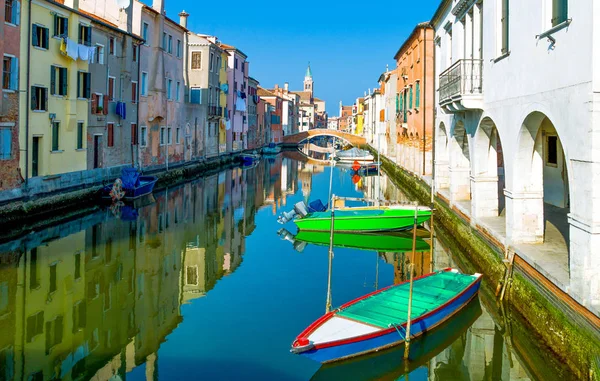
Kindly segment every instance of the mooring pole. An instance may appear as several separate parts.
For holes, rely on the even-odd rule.
[[[405,343],[404,359],[407,360],[409,356],[410,342],[411,315],[412,306],[413,288],[414,259],[416,248],[417,229],[418,219],[418,204],[415,202],[414,226],[413,227],[413,243],[411,257],[409,267],[410,275],[409,273],[410,279],[409,283],[410,285],[409,291],[408,312]]]
[[[331,289],[332,267],[333,252],[334,232],[334,224],[335,202],[336,196],[332,194],[331,203],[331,219],[330,236],[330,240],[328,258],[328,285],[326,305],[326,313],[330,313],[332,303],[331,300]]]

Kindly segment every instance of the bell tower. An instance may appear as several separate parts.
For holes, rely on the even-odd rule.
[[[304,83],[304,91],[306,92],[310,92],[311,100],[313,97],[314,93],[313,80],[312,73],[309,61],[305,76]]]

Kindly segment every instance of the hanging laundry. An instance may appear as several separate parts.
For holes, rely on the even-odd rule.
[[[78,51],[78,44],[74,41],[68,38],[66,38],[66,46],[67,56],[73,59],[73,60],[77,60],[78,56],[79,56]]]
[[[230,130],[231,128],[231,122],[232,121],[228,120],[226,122],[226,130]]]
[[[123,102],[117,102],[116,104],[115,113],[122,119],[126,119],[126,104]]]
[[[229,85],[226,83],[221,85],[221,90],[226,94],[228,94],[229,90]]]
[[[60,51],[62,55],[67,55],[67,45],[64,38],[63,40],[62,38],[60,46]]]
[[[236,107],[236,111],[245,112],[246,110],[246,104],[244,100],[245,99],[239,98],[236,101],[235,105]]]
[[[90,48],[87,46],[80,44],[78,46],[78,58],[84,61],[88,61],[89,60],[89,56]]]
[[[245,92],[242,92],[241,94],[241,98],[243,99],[247,99],[245,98],[247,97]]]
[[[96,55],[97,50],[96,47],[90,47],[89,52],[88,63],[90,64],[95,63]]]

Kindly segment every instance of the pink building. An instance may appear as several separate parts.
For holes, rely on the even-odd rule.
[[[227,129],[227,152],[235,152],[247,148],[248,117],[247,119],[248,99],[247,91],[248,81],[248,67],[247,56],[237,48],[222,43],[220,47],[229,53],[227,72],[228,76],[229,91],[227,100],[228,108],[228,115],[229,119]]]

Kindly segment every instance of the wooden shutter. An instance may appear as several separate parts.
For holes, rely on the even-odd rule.
[[[85,94],[84,97],[89,99],[90,97],[91,91],[90,87],[91,85],[91,74],[89,73],[84,73]]]
[[[83,93],[81,83],[81,78],[82,74],[81,72],[77,72],[77,97],[83,97]]]
[[[134,82],[132,82],[132,103],[137,103],[137,97],[138,91],[137,86],[138,84]]]
[[[91,27],[86,27],[85,30],[86,30],[85,39],[85,45],[90,46],[91,46],[91,37],[92,31]]]
[[[39,46],[39,33],[40,29],[38,26],[34,25],[33,24],[32,31],[32,45],[35,46]]]
[[[108,130],[108,136],[107,143],[108,147],[112,147],[114,144],[114,125],[113,123],[109,123],[107,126]]]
[[[553,27],[567,20],[568,14],[568,0],[553,0],[552,9],[552,17],[551,21]]]
[[[19,88],[18,81],[19,65],[18,58],[14,57],[16,58],[12,58],[11,68],[10,81],[10,88],[13,90],[18,90]]]
[[[43,95],[44,99],[44,105],[43,109],[44,111],[48,111],[48,92],[47,88],[42,88]]]
[[[114,78],[110,78],[109,76],[108,81],[108,96],[109,100],[113,101],[114,83]]]
[[[54,17],[54,36],[60,36],[59,23],[59,16],[55,14]]]
[[[67,68],[60,68],[62,84],[61,85],[61,90],[63,95],[67,96],[68,92],[68,83]]]
[[[56,93],[56,67],[52,65],[51,64],[50,71],[51,69],[50,82],[50,91],[52,95],[55,95]]]
[[[96,114],[97,112],[98,99],[98,95],[96,94],[92,94],[91,97],[91,112],[92,114]]]
[[[133,123],[131,125],[131,144],[133,145],[137,145],[138,143],[138,131],[137,124]]]
[[[410,87],[409,92],[409,109],[412,109],[413,107],[413,87]]]
[[[19,25],[20,23],[20,1],[13,1],[12,12],[12,23],[15,25]]]
[[[64,29],[63,36],[66,37],[68,36],[68,32],[69,30],[68,25],[69,19],[65,17],[63,20],[63,27]]]
[[[44,42],[43,48],[48,49],[49,47],[49,29],[47,28],[43,28],[44,34],[43,32]]]
[[[415,108],[419,108],[420,106],[420,82],[417,82],[416,85],[416,95]]]
[[[509,37],[509,0],[502,0],[501,28],[502,30],[502,44],[501,53],[504,54],[508,53]]]
[[[109,101],[108,96],[104,96],[103,99],[103,114],[106,115],[108,114],[108,105]]]

